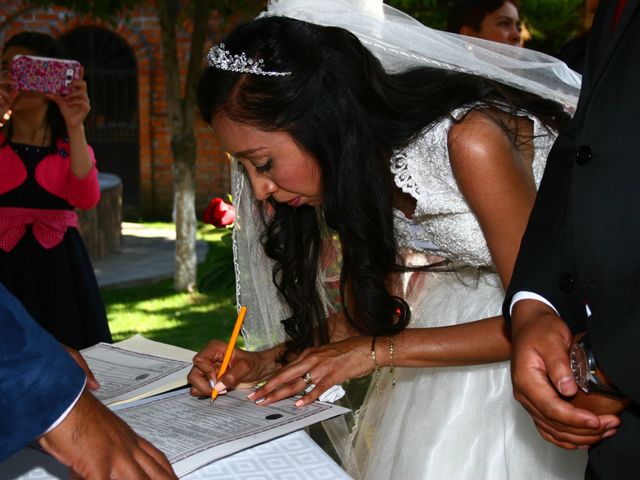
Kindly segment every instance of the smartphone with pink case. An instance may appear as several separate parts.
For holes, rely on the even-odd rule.
[[[75,80],[80,78],[80,73],[81,67],[80,63],[74,60],[42,57],[26,55],[15,55],[12,61],[12,79],[19,91],[26,91],[67,95],[70,91],[70,84]]]

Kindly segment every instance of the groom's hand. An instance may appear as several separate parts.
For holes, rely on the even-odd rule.
[[[619,398],[593,392],[588,394],[579,389],[576,395],[570,398],[570,403],[575,407],[587,410],[598,415],[618,415],[629,405],[630,401],[629,397]],[[611,386],[608,377],[598,368],[596,368],[596,374],[600,383]],[[582,339],[585,333],[579,333],[573,337],[571,348]]]
[[[628,398],[624,399],[615,398],[600,394],[594,393],[586,394],[580,389],[577,394],[569,400],[574,407],[587,410],[599,415],[618,415],[629,405],[630,401]]]
[[[178,480],[170,464],[165,455],[145,439],[139,436],[121,419],[85,390],[69,413],[61,423],[38,439],[38,443],[49,453],[61,462],[70,467],[72,478],[102,479]]]
[[[620,420],[614,415],[597,415],[583,408],[578,408],[567,401],[566,397],[576,396],[578,390],[569,365],[569,349],[572,339],[571,332],[565,323],[551,308],[535,300],[521,300],[514,305],[512,315],[512,335],[513,349],[511,367],[514,396],[532,416],[538,430],[545,439],[563,448],[572,449],[589,446],[615,433]]]

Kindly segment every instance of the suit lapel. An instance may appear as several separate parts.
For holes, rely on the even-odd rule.
[[[601,68],[603,68],[611,57],[615,49],[619,45],[620,41],[627,29],[633,16],[637,13],[637,9],[639,0],[627,0],[626,5],[622,12],[618,22],[614,29],[612,31],[613,19],[610,19],[609,27],[609,32],[610,40],[607,44],[607,48],[605,50],[605,61]],[[613,0],[604,0],[608,2]],[[615,9],[612,9],[615,13]]]
[[[638,14],[640,0],[628,0],[626,5],[614,30],[612,30],[616,7],[616,0],[601,0],[598,15],[596,15],[597,22],[594,23],[587,55],[588,60],[585,69],[586,73],[583,77],[582,94],[585,98],[581,99],[583,104],[587,103],[589,98],[601,79],[603,73],[630,24],[633,17]]]

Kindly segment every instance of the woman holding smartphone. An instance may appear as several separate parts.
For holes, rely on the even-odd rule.
[[[90,110],[86,84],[82,79],[73,80],[67,95],[18,90],[11,77],[12,60],[17,54],[63,59],[61,47],[56,40],[44,33],[22,32],[10,38],[3,47],[0,81],[0,213],[0,280],[25,306],[31,315],[63,344],[80,350],[101,341],[111,342],[105,310],[89,257],[77,227],[78,221],[75,208],[90,209],[98,203],[100,194],[94,155],[86,140],[83,123]]]

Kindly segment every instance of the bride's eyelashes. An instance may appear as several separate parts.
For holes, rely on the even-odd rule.
[[[261,165],[257,165],[255,166],[256,172],[260,173],[264,173],[269,171],[271,169],[272,165],[273,162],[271,158],[268,158],[265,163]]]

